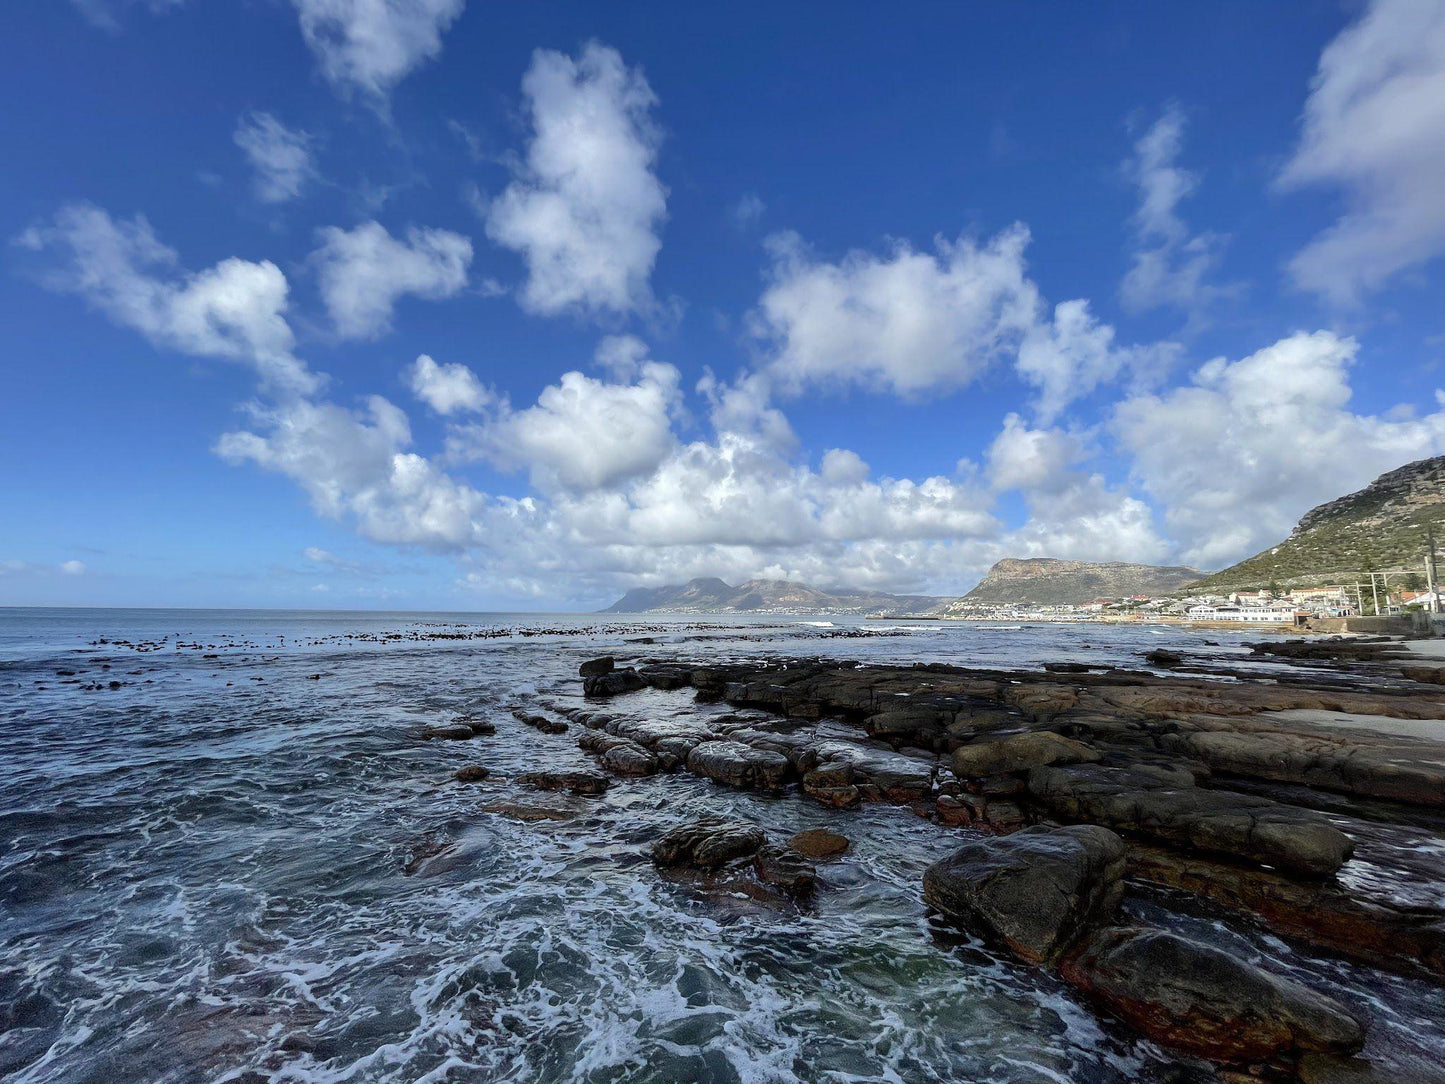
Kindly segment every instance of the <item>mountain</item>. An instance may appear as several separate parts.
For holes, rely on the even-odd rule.
[[[600,613],[640,613],[653,611],[692,613],[771,612],[861,614],[877,612],[900,613],[921,613],[949,600],[936,596],[903,596],[880,592],[835,588],[819,589],[786,580],[751,580],[734,587],[717,578],[699,578],[680,585],[633,589]]]
[[[965,596],[944,605],[937,612],[945,615],[975,608],[980,604],[1078,605],[1095,599],[1167,594],[1200,577],[1199,570],[1182,566],[1165,567],[1117,562],[1094,563],[1045,558],[999,560],[990,570],[986,577]]]
[[[1271,587],[1297,587],[1340,582],[1354,583],[1361,571],[1389,571],[1423,575],[1428,527],[1434,526],[1439,542],[1445,547],[1445,456],[1417,461],[1380,476],[1365,488],[1312,509],[1301,519],[1288,538],[1277,545],[1202,580],[1199,589],[1217,592]]]

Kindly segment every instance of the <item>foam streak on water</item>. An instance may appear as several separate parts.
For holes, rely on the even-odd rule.
[[[710,660],[801,653],[867,660],[1026,666],[1053,659],[1129,663],[1160,641],[1151,630],[1069,626],[1002,628],[891,622],[863,640],[839,635],[861,624],[840,618],[605,622],[575,617],[123,611],[0,611],[0,1075],[19,1083],[166,1081],[896,1081],[1102,1082],[1147,1079],[1170,1059],[1100,1024],[1056,980],[930,924],[919,899],[921,871],[958,840],[899,808],[876,806],[842,816],[854,851],[825,867],[814,907],[771,909],[745,897],[709,897],[660,876],[645,858],[646,845],[668,827],[705,813],[746,816],[779,837],[840,818],[795,797],[767,798],[726,790],[684,774],[618,782],[602,800],[539,795],[509,781],[527,769],[590,767],[573,734],[540,735],[509,713],[576,698],[578,662],[603,652]],[[1417,985],[1379,983],[1342,967],[1315,973],[1325,981],[1353,984],[1385,1013],[1431,1011]],[[414,732],[462,711],[493,719],[498,734],[468,742],[418,742]],[[683,693],[647,692],[616,702],[615,711],[678,714],[718,712]],[[483,809],[496,801],[546,806],[566,819],[521,821]],[[485,762],[494,776],[479,787],[445,782],[465,762]],[[1281,966],[1304,966],[1274,943]]]

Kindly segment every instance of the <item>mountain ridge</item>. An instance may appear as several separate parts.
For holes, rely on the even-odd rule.
[[[788,580],[751,579],[735,587],[716,577],[698,577],[684,584],[631,589],[610,606],[596,612],[603,613],[678,612],[683,613],[749,613],[790,612],[864,614],[880,611],[920,614],[950,600],[950,596],[904,595],[840,587],[818,588]]]
[[[938,612],[943,615],[975,609],[982,605],[1081,605],[1095,599],[1167,594],[1201,577],[1200,570],[1185,566],[1158,566],[1121,562],[1089,562],[1047,558],[1004,558],[994,564],[984,579],[965,595],[942,606]]]
[[[1201,580],[1196,588],[1217,592],[1275,587],[1286,588],[1354,581],[1363,571],[1422,573],[1429,529],[1433,526],[1440,542],[1445,544],[1445,455],[1412,462],[1383,474],[1363,488],[1319,505],[1305,513],[1288,537],[1276,545]]]

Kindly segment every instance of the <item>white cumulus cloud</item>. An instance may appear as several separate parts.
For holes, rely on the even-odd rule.
[[[655,470],[675,444],[670,421],[679,404],[679,373],[674,367],[649,361],[639,364],[635,380],[615,383],[599,380],[575,371],[563,374],[558,382],[543,389],[535,405],[518,411],[505,406],[492,418],[465,431],[455,443],[458,449],[482,456],[506,468],[526,467],[534,484],[545,491],[561,488],[584,491],[606,488]]]
[[[1186,561],[1201,567],[1219,567],[1249,555],[1286,536],[1303,513],[1315,505],[1360,488],[1380,474],[1412,460],[1438,453],[1445,444],[1445,412],[1416,418],[1401,410],[1382,417],[1351,412],[1349,370],[1359,350],[1355,341],[1327,331],[1294,334],[1237,361],[1218,358],[1197,369],[1190,384],[1161,395],[1139,395],[1119,404],[1112,428],[1133,459],[1136,479],[1164,508],[1166,525],[1182,544]]]
[[[659,231],[666,214],[666,190],[653,172],[660,136],[649,111],[657,101],[640,70],[627,67],[616,50],[592,42],[574,59],[555,51],[537,50],[521,85],[534,135],[511,183],[486,211],[487,233],[497,243],[520,253],[528,271],[518,299],[528,311],[551,316],[565,311],[626,313],[648,310],[654,302],[649,280],[660,245]]]
[[[1398,272],[1431,259],[1445,249],[1445,107],[1445,0],[1373,0],[1358,19],[1323,50],[1306,105],[1300,144],[1279,178],[1282,187],[1325,185],[1343,189],[1348,206],[1343,216],[1293,257],[1288,268],[1297,284],[1340,303],[1355,303],[1363,293],[1378,288]]]
[[[332,226],[318,232],[321,243],[311,258],[318,271],[323,300],[339,335],[345,338],[374,338],[390,329],[394,305],[405,294],[435,300],[454,296],[465,287],[472,254],[471,241],[459,234],[441,229],[410,228],[404,241],[395,238],[376,221],[368,221],[348,231]]]
[[[305,41],[316,58],[326,79],[343,93],[358,90],[375,99],[383,99],[397,83],[419,65],[440,55],[443,35],[462,12],[466,0],[293,0]]]
[[[254,112],[242,116],[233,135],[234,142],[245,154],[255,173],[253,187],[256,197],[264,203],[281,203],[297,198],[304,187],[316,174],[311,155],[311,138],[306,132],[289,128],[269,113]]]
[[[1030,232],[1017,224],[986,241],[937,239],[935,253],[921,252],[901,242],[885,255],[853,250],[837,262],[815,259],[795,233],[770,238],[772,258],[768,284],[752,317],[753,329],[770,350],[768,371],[785,390],[796,392],[806,385],[833,387],[851,385],[915,399],[926,391],[961,389],[997,363],[1013,363],[1020,379],[1040,389],[1035,409],[1045,421],[1129,368],[1145,375],[1166,365],[1177,348],[1170,344],[1142,347],[1116,347],[1114,328],[1095,319],[1086,300],[1065,301],[1049,312],[1035,283],[1027,276],[1024,255]]]
[[[438,364],[429,355],[420,355],[405,373],[409,386],[415,395],[440,415],[479,411],[494,400],[493,394],[468,367],[459,363]]]
[[[1041,421],[1052,421],[1071,403],[1115,379],[1127,368],[1140,382],[1149,383],[1165,374],[1180,352],[1176,343],[1162,342],[1146,346],[1116,347],[1114,327],[1096,320],[1085,300],[1070,300],[1055,306],[1052,321],[1038,323],[1026,332],[1018,349],[1016,368],[1021,378],[1039,389],[1035,410]]]
[[[78,294],[118,324],[139,331],[158,346],[194,355],[230,358],[251,363],[269,386],[295,391],[313,391],[320,382],[293,353],[294,336],[285,316],[289,288],[285,276],[273,262],[228,258],[198,273],[180,269],[178,253],[159,242],[145,217],[116,221],[106,211],[86,202],[63,206],[50,224],[29,228],[18,239],[20,246],[60,257],[43,280],[54,289]]]
[[[1125,173],[1139,189],[1140,202],[1133,220],[1135,244],[1131,265],[1121,285],[1120,294],[1124,306],[1134,313],[1165,306],[1184,311],[1197,323],[1211,302],[1236,290],[1235,286],[1221,286],[1206,281],[1218,266],[1227,238],[1211,232],[1193,234],[1178,212],[1179,204],[1193,192],[1198,182],[1196,176],[1177,164],[1182,149],[1185,118],[1178,105],[1170,105],[1136,142],[1133,155],[1125,164]]]
[[[997,358],[1011,354],[1023,332],[1033,325],[1039,301],[1037,289],[1025,274],[1024,250],[1030,238],[1026,228],[1016,225],[982,244],[965,237],[953,243],[939,237],[936,253],[918,252],[901,243],[885,256],[855,250],[836,263],[815,259],[794,233],[772,238],[773,265],[756,316],[757,330],[774,345],[773,372],[794,387],[810,383],[846,383],[913,396],[928,388],[965,386]]]

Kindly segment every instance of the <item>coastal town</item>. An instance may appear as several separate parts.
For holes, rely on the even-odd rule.
[[[1409,617],[1414,614],[1441,614],[1445,607],[1445,590],[1412,588],[1406,581],[1400,585],[1340,584],[1272,591],[1267,589],[1216,594],[1180,594],[1158,597],[1142,594],[1124,597],[1098,598],[1077,604],[1013,604],[982,601],[953,606],[946,619],[990,621],[1053,621],[1152,622],[1206,624],[1222,623],[1289,627],[1306,626],[1319,621],[1367,617]]]

